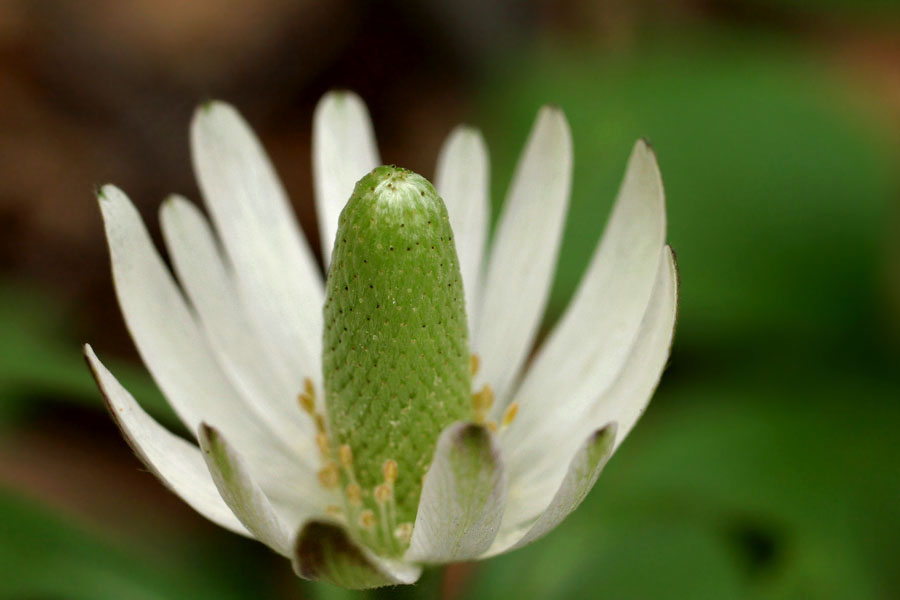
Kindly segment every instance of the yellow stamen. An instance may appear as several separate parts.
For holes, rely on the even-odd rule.
[[[327,435],[322,432],[316,433],[316,443],[323,457],[328,458],[330,454],[330,448]]]
[[[346,444],[342,444],[338,449],[338,455],[342,466],[346,468],[352,468],[353,460],[353,455],[352,450],[350,446]]]
[[[397,463],[393,459],[389,459],[384,462],[383,467],[383,476],[386,483],[392,484],[395,482],[398,476],[398,471],[399,471]]]
[[[494,421],[487,421],[489,422],[485,423],[486,427],[492,432],[497,433],[498,431],[498,427],[496,422]]]
[[[376,516],[372,510],[366,509],[361,512],[359,518],[359,522],[360,526],[366,529],[370,529],[376,525],[377,521]]]
[[[308,414],[313,415],[315,411],[315,403],[314,398],[310,395],[306,393],[300,393],[298,397],[298,401],[302,409]]]
[[[349,503],[353,506],[359,506],[362,501],[362,492],[361,488],[358,484],[354,483],[349,483],[346,488],[346,496]]]
[[[304,393],[308,396],[313,399],[315,398],[315,390],[313,382],[308,376],[304,380]]]
[[[384,483],[380,484],[374,488],[374,494],[375,498],[378,503],[383,504],[391,500],[393,496],[393,491],[391,485]]]
[[[314,416],[316,427],[318,432],[323,433],[326,431],[326,425],[324,417],[320,414],[316,413]]]
[[[318,473],[318,478],[321,485],[327,489],[330,489],[336,487],[340,481],[339,471],[337,465],[333,462],[329,461]]]
[[[473,394],[472,399],[473,408],[475,415],[475,421],[480,424],[484,423],[486,416],[494,402],[494,396],[492,388],[489,384],[485,384],[480,391]]]
[[[329,505],[325,508],[327,513],[333,516],[343,516],[343,511],[339,506],[333,505]]]
[[[473,377],[478,373],[480,366],[480,357],[476,354],[471,354],[470,357],[469,368],[470,372],[470,376]]]
[[[514,402],[508,406],[504,412],[501,422],[501,429],[505,429],[507,427],[512,423],[516,416],[518,411],[518,403]]]

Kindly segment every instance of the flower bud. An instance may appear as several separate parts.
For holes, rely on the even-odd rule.
[[[429,181],[406,169],[380,166],[360,180],[341,215],[327,281],[324,340],[323,369],[329,424],[335,445],[347,445],[352,451],[354,476],[363,490],[374,490],[391,474],[397,521],[391,527],[403,522],[414,522],[424,476],[433,455],[438,436],[447,425],[471,416],[470,365],[463,289],[453,237],[445,205]],[[373,512],[379,509],[370,494],[363,501]],[[384,469],[385,463],[393,465],[389,474]]]

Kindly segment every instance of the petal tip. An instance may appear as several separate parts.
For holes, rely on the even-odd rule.
[[[476,126],[470,123],[460,123],[453,129],[452,136],[459,139],[463,142],[483,144],[483,136],[480,129]]]
[[[105,401],[108,401],[107,396],[99,374],[100,363],[92,347],[89,343],[82,344],[82,353],[86,361],[88,368],[98,387]]]
[[[462,441],[482,439],[488,436],[489,432],[485,426],[470,422],[456,424],[453,434],[455,440]]]
[[[224,101],[212,98],[204,101],[197,105],[194,114],[195,119],[196,119],[205,115],[209,115],[222,110],[233,110],[233,107],[228,103]]]
[[[544,152],[552,152],[565,159],[562,164],[566,165],[566,170],[570,170],[573,157],[573,142],[571,130],[565,112],[557,105],[544,105],[540,109],[534,123],[529,140],[526,144],[526,153],[531,147],[542,148]],[[570,179],[571,175],[566,178]]]
[[[594,448],[605,452],[613,447],[618,431],[618,423],[613,421],[594,431],[591,436],[591,443],[594,447]]]
[[[138,213],[130,198],[119,188],[112,184],[105,184],[98,192],[97,199],[103,219],[108,235],[110,225],[115,223],[131,221],[136,218],[139,219]]]
[[[347,88],[333,88],[325,93],[322,97],[321,102],[339,102],[348,100],[361,100],[360,96],[355,92]]]
[[[239,113],[235,107],[229,103],[219,100],[209,100],[199,105],[195,109],[191,123],[190,131],[193,145],[197,143],[197,136],[216,136],[216,133],[225,128],[226,131],[237,123],[244,123]]]
[[[470,422],[464,422],[449,426],[449,434],[454,446],[460,451],[465,452],[476,452],[484,454],[487,459],[489,454],[491,459],[496,459],[499,455],[498,445],[493,442],[493,434],[486,426]]]
[[[569,134],[569,124],[565,113],[561,106],[557,104],[546,104],[541,107],[538,113],[538,122],[552,124],[562,129],[567,134]]]
[[[163,206],[180,207],[183,203],[187,202],[186,199],[178,194],[173,193],[166,196],[162,203]]]
[[[95,383],[99,391],[104,404],[116,423],[120,425],[109,395],[105,387],[99,371],[101,367],[99,360],[90,344],[86,343],[82,346],[82,353],[88,368]]]
[[[205,422],[201,422],[197,431],[197,438],[201,451],[206,455],[212,457],[216,465],[225,477],[230,480],[232,475],[230,465],[232,465],[234,458],[230,456],[230,451],[227,443],[218,429],[211,425]]]
[[[209,444],[215,444],[220,439],[220,435],[217,429],[205,422],[201,422],[198,428],[198,432],[201,442],[201,446],[205,440]]]
[[[139,458],[146,463],[144,452],[139,446],[119,413],[123,410],[121,404],[117,404],[113,395],[104,380],[104,374],[105,368],[96,355],[92,347],[88,344],[84,344],[83,349],[83,353],[88,367],[100,393],[101,397],[108,412],[113,420],[122,432],[125,440]]]
[[[113,184],[108,183],[100,186],[96,189],[96,196],[102,207],[104,204],[113,203],[121,200],[125,195],[123,191]]]
[[[185,210],[190,203],[183,197],[177,194],[168,194],[160,204],[158,211],[158,215],[161,225],[170,227],[175,224],[171,222],[175,217],[176,213],[180,213]]]
[[[324,94],[318,103],[315,112],[319,115],[323,115],[332,111],[342,111],[349,110],[358,112],[367,115],[368,113],[366,106],[362,98],[355,92],[350,89],[331,89]]]
[[[659,228],[660,244],[664,243],[666,226],[665,203],[665,191],[655,149],[646,138],[640,138],[635,143],[627,163],[625,177],[619,194],[627,193],[635,198],[639,203],[649,207],[652,206],[657,218],[657,227]]]
[[[678,295],[681,285],[680,276],[680,272],[677,253],[671,245],[667,244],[663,247],[671,270],[674,276],[675,294]]]
[[[641,137],[636,142],[634,147],[639,148],[643,151],[655,155],[655,149],[651,141],[648,137]]]
[[[564,112],[560,104],[552,102],[542,105],[540,112],[541,114],[554,115],[562,116],[564,119]]]
[[[658,171],[658,164],[655,147],[653,145],[647,137],[641,137],[634,144],[632,151],[633,160],[640,160],[642,165],[647,165]]]
[[[107,200],[105,192],[105,188],[111,184],[103,184],[101,185],[96,185],[94,188],[94,194],[99,203]]]

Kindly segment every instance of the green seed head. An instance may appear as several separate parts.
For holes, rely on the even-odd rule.
[[[460,270],[446,207],[432,185],[425,178],[405,169],[383,165],[360,180],[341,215],[327,281],[323,365],[332,462],[340,468],[348,520],[361,539],[382,553],[399,554],[405,547],[415,517],[423,481],[441,431],[451,423],[472,417],[466,316]]]

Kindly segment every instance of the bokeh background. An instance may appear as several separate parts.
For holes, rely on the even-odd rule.
[[[683,288],[680,318],[671,365],[648,412],[578,512],[544,541],[505,557],[428,574],[416,587],[376,592],[372,596],[464,598],[900,598],[900,36],[900,4],[891,0],[639,0],[482,1],[150,0],[0,0],[0,599],[248,599],[347,598],[361,595],[296,580],[288,564],[261,546],[215,528],[166,491],[136,460],[108,417],[80,356],[80,343],[89,340],[154,416],[183,433],[139,362],[116,306],[94,187],[112,181],[132,195],[158,242],[157,206],[167,192],[199,196],[190,168],[187,129],[194,105],[211,96],[233,102],[254,126],[272,156],[306,232],[318,248],[311,189],[310,136],[312,110],[322,93],[337,86],[357,90],[370,106],[384,159],[431,176],[442,139],[461,120],[483,128],[491,153],[495,211],[534,116],[543,102],[562,105],[572,125],[576,155],[572,206],[546,326],[553,324],[572,292],[602,229],[634,139],[646,135],[657,149],[668,197],[670,240],[678,253]]]

